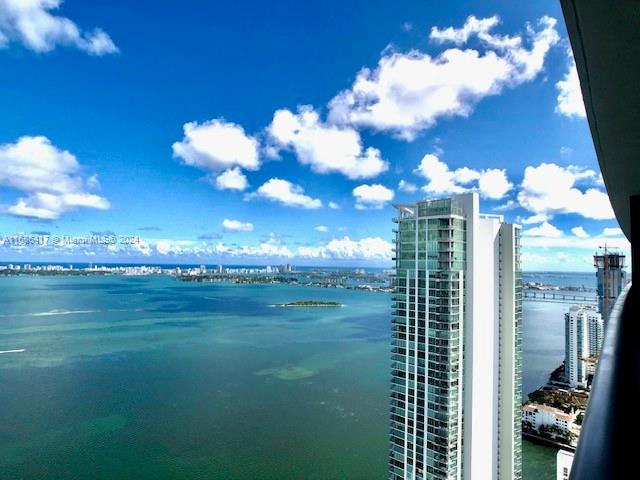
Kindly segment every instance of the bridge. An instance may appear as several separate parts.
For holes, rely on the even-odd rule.
[[[597,305],[597,297],[594,295],[589,295],[583,292],[551,291],[547,290],[523,289],[523,300],[531,301],[550,302],[563,303],[586,304]]]

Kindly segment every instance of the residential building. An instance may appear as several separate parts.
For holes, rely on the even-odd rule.
[[[392,379],[391,383],[389,476],[390,480],[521,479],[521,447],[522,303],[520,253],[520,227],[503,222],[501,215],[480,215],[478,194],[470,193],[444,199],[424,201],[409,205],[396,205],[397,216],[394,292],[394,315],[392,329]]]
[[[601,315],[594,306],[572,306],[565,315],[565,379],[572,388],[581,387],[586,387],[589,372],[587,366],[586,359],[601,352],[603,336],[603,323]]]
[[[542,404],[527,404],[522,407],[523,421],[528,423],[531,427],[537,430],[544,426],[554,426],[566,432],[576,433],[576,426],[575,421],[578,416],[574,413],[566,413],[562,410],[557,408]]]
[[[569,480],[572,465],[574,456],[574,453],[566,450],[559,450],[557,453],[557,474],[556,476],[557,480]]]

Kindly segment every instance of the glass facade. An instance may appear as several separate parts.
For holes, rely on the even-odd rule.
[[[390,479],[452,479],[458,476],[461,431],[462,337],[466,243],[466,224],[461,208],[454,199],[419,202],[413,210],[401,212],[396,233],[396,264],[392,342],[390,426]]]
[[[520,228],[504,223],[502,216],[480,215],[477,195],[468,194],[448,199],[425,201],[412,205],[398,205],[395,234],[395,265],[391,352],[389,480],[474,480],[478,478],[517,480],[522,478],[521,451],[522,341],[522,284],[520,258]]]

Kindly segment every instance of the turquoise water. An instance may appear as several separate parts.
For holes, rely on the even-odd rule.
[[[388,294],[291,286],[184,284],[168,277],[21,277],[0,279],[0,351],[25,350],[0,356],[0,480],[123,479],[386,479],[390,302]],[[524,391],[538,387],[563,358],[562,305],[526,303],[524,334],[525,360]],[[555,450],[524,443],[525,479],[554,479]],[[344,302],[343,308],[277,308],[269,305],[305,299]]]

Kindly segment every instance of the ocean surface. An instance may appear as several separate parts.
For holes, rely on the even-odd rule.
[[[47,277],[23,276],[0,278],[0,480],[76,480],[345,479],[386,479],[389,364],[390,305],[389,294],[281,285],[233,285],[183,283],[169,277]],[[563,314],[569,305],[524,302],[524,394],[540,386],[563,359]],[[555,449],[524,443],[524,479],[555,479]],[[346,305],[341,308],[278,308],[270,305],[304,299],[337,301]],[[593,275],[577,276],[567,281],[593,281]]]

